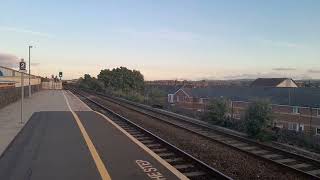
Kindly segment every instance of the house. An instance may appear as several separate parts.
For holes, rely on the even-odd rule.
[[[244,116],[246,110],[252,101],[259,99],[265,99],[269,100],[272,106],[272,110],[275,115],[274,127],[283,128],[290,130],[306,132],[315,135],[320,135],[320,88],[293,88],[288,96],[288,88],[268,87],[253,87],[255,86],[247,87],[241,87],[237,86],[233,87],[227,86],[223,87],[218,85],[218,87],[202,88],[192,88],[182,87],[168,94],[168,102],[173,106],[193,111],[205,111],[208,106],[208,101],[223,97],[228,99],[228,105],[232,112],[231,116],[235,119],[239,119]],[[291,105],[288,104],[288,99],[290,99]]]
[[[299,86],[290,78],[259,78],[257,79],[251,83],[251,87],[276,87],[280,88],[285,87],[296,88]]]

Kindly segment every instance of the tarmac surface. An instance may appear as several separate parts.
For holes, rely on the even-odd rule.
[[[108,118],[91,110],[81,101],[69,92],[61,91],[56,93],[56,100],[61,97],[65,97],[64,101],[61,100],[62,111],[44,111],[34,112],[23,128],[19,132],[0,157],[0,179],[12,180],[27,179],[37,180],[48,179],[88,179],[92,180],[99,179],[178,179],[182,177],[176,169],[161,162],[159,158],[149,153],[147,148],[140,146],[125,133],[111,122]],[[47,92],[48,99],[51,92]]]

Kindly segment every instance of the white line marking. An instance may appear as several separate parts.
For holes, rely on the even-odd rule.
[[[110,123],[118,129],[123,133],[136,144],[144,150],[154,158],[175,175],[180,179],[182,179],[187,180],[188,178],[175,168],[159,156],[143,144],[132,136],[119,126],[103,114],[99,113],[101,112],[93,111],[100,115]]]
[[[79,98],[74,94],[70,91],[68,89],[69,94],[70,93],[78,100],[87,108],[92,111],[93,111],[90,107]]]
[[[86,131],[78,116],[77,115],[72,109],[66,96],[65,95],[64,91],[63,90],[63,95],[69,109],[73,115],[75,120],[77,123],[85,141],[91,154],[94,161],[102,179],[103,180],[111,180],[111,178],[107,170],[98,153],[94,145]]]

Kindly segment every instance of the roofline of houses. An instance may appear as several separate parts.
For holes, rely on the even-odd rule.
[[[288,107],[294,107],[305,108],[320,109],[320,107],[316,107],[304,106],[293,105],[277,104],[272,104],[274,103],[270,104],[271,105],[279,106]],[[187,92],[186,93],[183,89],[184,86],[180,88],[174,93],[170,95],[175,95],[178,91],[182,90],[189,98],[193,96],[192,95],[190,96]],[[233,102],[238,102],[247,103],[251,103],[250,101],[246,101],[236,100],[232,101],[234,100],[230,100]],[[203,99],[207,99],[207,100],[211,98],[208,97],[197,97],[195,98]]]

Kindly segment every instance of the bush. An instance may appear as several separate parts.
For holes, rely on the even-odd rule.
[[[214,124],[227,126],[228,124],[228,119],[227,114],[229,111],[229,109],[227,105],[227,101],[224,99],[217,99],[209,102],[208,108],[208,112],[206,113],[205,118],[210,122]]]
[[[277,141],[281,143],[284,143],[300,147],[304,147],[313,151],[317,153],[320,153],[320,138],[316,136],[311,136],[306,134],[302,132],[298,132],[290,130],[282,129],[280,129],[277,134]]]
[[[118,91],[110,91],[108,92],[115,96],[119,97],[132,101],[140,103],[143,103],[144,99],[144,97],[139,93],[134,91],[126,92],[125,92],[121,90],[116,90]]]
[[[268,135],[267,127],[272,124],[272,112],[271,105],[266,101],[256,101],[252,103],[251,103],[246,111],[245,116],[245,126],[247,134],[251,137],[253,137],[261,140],[265,139],[264,137]]]
[[[147,104],[152,105],[157,105],[164,106],[166,104],[166,100],[167,94],[162,90],[158,88],[149,88],[151,89],[146,89],[145,94],[146,94],[145,99]]]
[[[90,76],[89,74],[85,74],[84,77],[85,78],[80,78],[79,85],[80,88],[85,89],[92,90],[100,92],[103,92],[104,90],[104,86],[102,82],[95,78]]]

